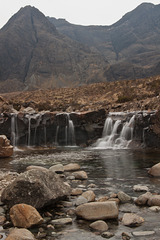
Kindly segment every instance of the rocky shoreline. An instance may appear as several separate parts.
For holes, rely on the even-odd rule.
[[[159,239],[155,237],[159,234],[160,229],[153,228],[153,223],[147,221],[160,212],[160,195],[157,193],[151,193],[147,186],[140,185],[130,186],[134,189],[135,196],[130,196],[121,191],[113,193],[108,196],[96,196],[95,190],[97,184],[89,183],[87,173],[83,171],[78,164],[73,163],[64,166],[61,164],[55,165],[48,169],[37,166],[29,166],[24,173],[19,174],[12,172],[1,173],[1,191],[0,216],[0,222],[1,230],[0,239],[5,239],[9,240],[16,239],[44,239],[50,240],[53,239],[68,239],[71,233],[76,235],[77,228],[74,229],[75,224],[87,230],[91,240],[93,236],[97,239],[106,238],[127,240],[136,238],[141,239],[154,239]],[[37,197],[33,189],[42,190],[38,182],[45,179],[45,187],[48,184],[45,175],[50,176],[50,183],[49,188],[46,193],[43,187],[43,197],[42,193]],[[61,192],[64,184],[66,186],[61,195],[54,198],[52,194],[52,200],[46,197],[49,191],[55,191],[58,195],[57,185],[59,184],[52,178],[56,177],[60,182]],[[154,176],[160,175],[159,164],[157,164],[148,172]],[[26,195],[17,189],[20,181],[22,184],[20,190],[25,189]],[[120,230],[118,232],[114,230],[115,223]],[[26,176],[28,176],[28,182],[24,187],[24,182],[26,182]],[[146,223],[150,228],[142,228]],[[71,230],[65,226],[73,226]],[[37,171],[41,177],[37,177],[36,173]],[[34,186],[34,182],[39,185]],[[14,195],[14,190],[17,191]],[[41,205],[36,199],[40,201]],[[29,186],[29,181],[31,185]]]

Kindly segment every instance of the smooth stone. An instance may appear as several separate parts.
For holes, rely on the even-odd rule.
[[[74,196],[81,195],[83,193],[82,189],[78,188],[74,188],[76,189],[72,189],[71,195]]]
[[[54,165],[49,168],[49,170],[57,173],[63,173],[64,171],[64,166],[61,164],[56,164],[58,165]]]
[[[148,200],[147,204],[150,206],[160,206],[160,195],[152,195]]]
[[[63,218],[59,219],[53,220],[50,222],[54,225],[60,225],[71,224],[72,222],[72,218]]]
[[[35,240],[35,239],[32,233],[28,230],[24,228],[19,229],[17,228],[16,228],[11,231],[6,239],[7,240],[28,240],[26,239],[31,240]]]
[[[137,192],[149,192],[149,188],[146,186],[141,185],[137,184],[139,185],[134,185],[133,188],[134,191]]]
[[[118,199],[123,203],[125,203],[131,201],[131,197],[125,193],[121,191],[119,192],[118,192],[117,196],[118,194]]]
[[[79,164],[75,163],[71,163],[69,164],[64,166],[64,171],[76,171],[81,169],[79,168],[81,168]]]
[[[148,208],[150,209],[148,210],[151,210],[153,212],[160,212],[160,206],[153,206]]]
[[[75,205],[77,206],[87,203],[88,201],[85,197],[81,196],[79,196],[76,200]]]
[[[147,202],[152,196],[153,195],[149,192],[146,192],[146,193],[139,196],[135,201],[136,204],[139,205],[143,205],[147,204]]]
[[[144,219],[136,214],[132,213],[125,213],[122,218],[122,223],[126,226],[134,227],[136,226],[140,226],[144,221]]]
[[[76,178],[74,179],[83,180],[89,179],[88,178],[87,173],[84,171],[77,171],[71,174]]]
[[[40,215],[38,211],[33,207],[29,205],[25,204],[16,204],[18,205],[14,205],[10,210],[10,217],[12,222],[15,227],[29,228],[34,225],[37,225],[43,223],[43,219]]]
[[[156,164],[149,169],[148,173],[153,176],[155,177],[159,177],[160,175],[160,163],[158,163]]]
[[[100,235],[104,238],[111,238],[115,235],[113,233],[109,232],[104,232]]]
[[[41,170],[42,171],[46,171],[47,170],[48,172],[48,169],[44,167],[40,166],[31,165],[27,167],[26,170],[27,171],[31,170],[32,169]]]
[[[87,202],[94,202],[95,200],[96,195],[95,194],[92,190],[89,190],[85,192],[81,195],[89,201]]]
[[[90,220],[98,220],[113,219],[117,218],[119,213],[118,208],[115,202],[109,201],[107,202],[94,202],[88,203],[81,205],[76,208],[76,215],[83,218],[83,219]]]
[[[133,237],[134,236],[138,236],[136,237],[141,236],[147,236],[155,234],[155,232],[153,231],[138,231],[136,232],[132,232]]]
[[[91,229],[92,228],[94,230],[96,230],[102,232],[107,231],[108,230],[108,226],[107,223],[101,220],[97,220],[99,221],[96,221],[92,223],[89,225]]]

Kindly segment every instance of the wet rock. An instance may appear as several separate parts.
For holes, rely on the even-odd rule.
[[[21,229],[16,228],[12,230],[6,239],[7,240],[28,240],[26,239],[31,240],[35,240],[35,239],[32,233],[28,230],[23,228]]]
[[[30,170],[34,169],[42,171],[41,170],[47,171],[49,170],[43,167],[39,166],[38,166],[31,165],[26,168],[27,171]]]
[[[118,199],[123,203],[125,203],[131,201],[131,197],[123,192],[122,191],[118,192],[117,196],[118,194]]]
[[[101,197],[96,201],[99,202],[105,202],[109,200],[109,197],[107,196],[103,196],[105,197]]]
[[[155,234],[155,232],[153,231],[138,231],[136,232],[132,232],[132,235],[136,237],[147,236],[149,236]]]
[[[108,239],[113,237],[115,235],[113,233],[109,232],[104,232],[100,235],[104,238],[107,238]]]
[[[96,188],[96,184],[90,183],[92,184],[90,184],[86,187],[91,188]]]
[[[36,208],[41,208],[48,205],[53,204],[58,200],[65,197],[65,196],[70,195],[71,189],[68,184],[64,183],[57,174],[48,170],[45,171],[41,170],[32,169],[19,175],[11,184],[6,187],[2,193],[2,201],[10,207],[11,207],[16,204],[21,203],[25,203],[30,205]]]
[[[160,206],[153,206],[149,208],[150,211],[155,212],[160,212]]]
[[[81,195],[83,193],[82,189],[78,188],[74,188],[76,189],[72,189],[71,195],[74,196]]]
[[[160,206],[160,195],[152,195],[148,200],[147,204],[150,206]]]
[[[109,198],[108,201],[112,201],[116,202],[117,206],[120,202],[121,201],[117,198]],[[124,203],[125,203],[125,202],[124,201]]]
[[[77,171],[73,173],[73,176],[75,176],[75,179],[81,180],[85,180],[88,179],[87,173],[84,171]]]
[[[125,240],[130,240],[131,238],[130,234],[125,232],[123,232],[122,235],[122,239]]]
[[[53,220],[50,222],[54,225],[60,225],[71,224],[72,222],[72,218],[63,218],[59,219]]]
[[[0,216],[0,225],[2,225],[6,220],[5,216]]]
[[[9,157],[13,155],[13,146],[10,145],[10,142],[5,135],[0,135],[0,157]]]
[[[85,192],[81,195],[89,201],[87,202],[94,202],[95,201],[95,197],[96,197],[94,192],[90,190],[89,190]]]
[[[126,213],[123,215],[122,222],[125,226],[133,227],[140,226],[144,221],[144,219],[136,214],[132,213]]]
[[[88,201],[85,197],[81,196],[79,196],[76,200],[75,205],[77,206],[87,203]]]
[[[134,185],[133,188],[134,191],[137,192],[148,192],[149,190],[150,189],[146,186],[141,185],[137,184],[139,185]]]
[[[76,163],[71,163],[69,164],[64,166],[64,171],[76,171],[80,170],[80,165]]]
[[[147,202],[152,196],[153,195],[149,192],[146,192],[146,193],[139,196],[135,201],[136,204],[139,205],[143,205],[147,204]]]
[[[64,168],[62,164],[58,164],[53,166],[52,166],[48,169],[50,170],[57,173],[63,173],[64,172]]]
[[[76,208],[76,214],[77,216],[87,220],[101,220],[110,219],[114,219],[118,217],[118,208],[115,202],[110,201],[108,202],[96,202],[88,203],[81,205]]]
[[[43,223],[43,219],[35,208],[29,205],[25,204],[16,204],[18,205],[14,205],[10,210],[10,217],[12,222],[15,227],[29,228],[34,225],[37,225]]]
[[[149,174],[155,177],[160,177],[160,163],[157,163],[157,164],[151,167],[148,172]]]
[[[97,220],[99,221],[96,221],[92,223],[89,225],[91,229],[92,228],[94,230],[96,230],[102,232],[107,231],[108,230],[108,226],[107,223],[101,220]]]

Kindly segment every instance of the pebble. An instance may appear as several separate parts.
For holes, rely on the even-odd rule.
[[[136,232],[132,232],[133,237],[134,236],[138,236],[136,237],[141,236],[147,236],[155,234],[155,232],[153,231],[138,231]]]
[[[139,185],[134,185],[133,188],[134,191],[139,192],[149,192],[149,188],[146,186],[145,186],[138,184]]]
[[[104,232],[100,235],[104,238],[111,238],[115,235],[113,233],[109,232]]]
[[[60,219],[56,219],[51,221],[52,224],[57,225],[63,225],[67,224],[72,223],[72,218],[62,218]]]

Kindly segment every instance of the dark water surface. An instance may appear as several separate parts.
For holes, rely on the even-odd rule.
[[[8,170],[12,171],[23,172],[28,165],[36,165],[43,166],[48,168],[53,165],[60,163],[64,164],[73,163],[79,163],[82,169],[87,172],[88,176],[87,185],[91,183],[97,184],[94,190],[97,198],[115,192],[122,191],[134,197],[135,197],[141,194],[133,192],[133,185],[140,184],[148,186],[150,191],[153,192],[160,193],[160,178],[150,178],[147,172],[149,168],[160,161],[160,151],[138,150],[105,150],[89,149],[71,148],[67,148],[56,148],[52,149],[46,148],[32,149],[26,148],[20,151],[15,151],[14,156],[9,159],[0,159],[0,170],[6,171]],[[121,234],[124,230],[127,232],[145,230],[155,230],[156,232],[155,237],[133,237],[133,239],[159,239],[158,234],[160,237],[160,213],[155,213],[149,212],[148,208],[139,208],[134,205],[128,204],[128,207],[145,218],[145,223],[141,226],[135,229],[128,228],[119,223],[109,223],[110,230],[116,234],[112,239],[121,239]],[[104,239],[90,232],[87,223],[85,226],[74,222],[72,226],[66,226],[66,233],[58,238],[62,240],[73,239]],[[123,212],[120,207],[120,217]]]

